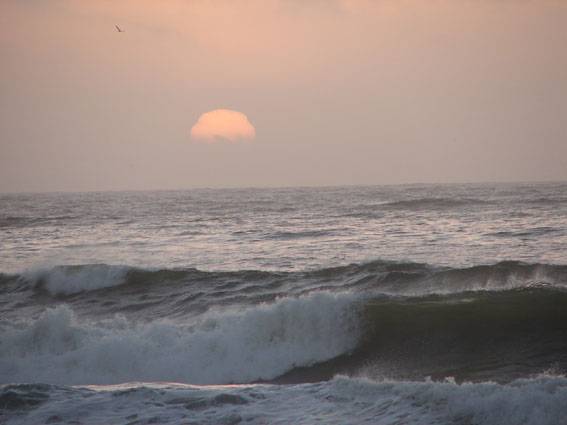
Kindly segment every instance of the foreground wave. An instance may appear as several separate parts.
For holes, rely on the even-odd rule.
[[[567,378],[556,376],[542,376],[534,378],[517,380],[504,385],[491,382],[458,384],[451,380],[442,382],[382,381],[337,377],[331,381],[309,384],[282,386],[269,385],[215,386],[202,387],[174,384],[128,384],[116,386],[67,387],[36,384],[0,386],[0,418],[5,424],[76,423],[147,423],[176,424],[188,422],[203,424],[309,424],[322,421],[328,425],[350,423],[354,417],[360,423],[442,424],[527,425],[556,425],[562,423],[567,415]]]
[[[327,380],[338,374],[397,379],[414,379],[454,377],[458,380],[482,381],[487,379],[503,382],[548,371],[567,373],[567,292],[561,289],[540,287],[497,291],[467,292],[445,295],[409,296],[393,296],[352,293],[315,292],[297,297],[288,297],[251,306],[212,308],[190,321],[166,319],[147,321],[130,320],[121,314],[100,320],[78,315],[65,304],[49,309],[36,319],[3,325],[0,331],[0,383],[35,382],[62,384],[110,384],[132,381],[172,381],[196,384],[222,384],[255,382],[296,383]]]
[[[21,322],[15,326],[2,329],[0,336],[0,383],[17,382],[37,382],[67,384],[105,384],[132,381],[174,381],[203,384],[243,382],[274,378],[297,366],[305,366],[330,359],[351,350],[358,340],[356,314],[352,307],[353,296],[318,293],[306,297],[281,299],[271,304],[265,304],[243,310],[210,311],[191,324],[177,323],[167,320],[148,323],[132,323],[121,317],[95,321],[78,319],[69,307],[61,306],[48,310],[36,320]]]

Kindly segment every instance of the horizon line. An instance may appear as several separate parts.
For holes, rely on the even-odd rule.
[[[538,184],[560,184],[567,183],[567,179],[563,180],[551,180],[514,180],[470,181],[441,182],[431,181],[416,181],[401,183],[363,183],[341,184],[312,184],[290,185],[273,185],[255,186],[251,185],[231,186],[200,186],[169,188],[145,188],[95,189],[73,190],[40,190],[0,191],[0,195],[35,194],[59,194],[66,193],[71,194],[88,193],[155,192],[197,191],[200,190],[272,190],[295,189],[325,189],[338,188],[361,187],[380,187],[403,186],[429,186],[474,185],[515,185]]]

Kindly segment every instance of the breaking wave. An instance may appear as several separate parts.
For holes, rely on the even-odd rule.
[[[219,384],[270,381],[281,383],[315,382],[329,379],[338,374],[378,378],[413,379],[454,377],[458,379],[481,381],[488,378],[503,382],[551,369],[567,373],[567,291],[555,288],[534,287],[501,291],[464,292],[446,295],[392,296],[351,293],[314,292],[304,296],[280,298],[275,301],[247,307],[214,307],[191,321],[157,320],[153,322],[128,320],[124,315],[97,321],[78,316],[65,304],[47,310],[38,319],[2,326],[0,337],[0,382],[41,382],[65,384],[104,384],[133,381],[173,381],[197,384]]]
[[[132,381],[174,381],[197,384],[220,384],[265,381],[291,383],[327,380],[338,374],[396,379],[453,378],[478,381],[491,379],[504,382],[550,369],[559,373],[567,372],[567,266],[510,262],[466,268],[441,268],[425,264],[378,261],[303,272],[276,272],[258,271],[210,272],[193,269],[148,270],[110,265],[63,266],[19,275],[0,275],[0,284],[4,315],[0,322],[0,383],[39,382],[62,384],[105,384]]]
[[[181,324],[165,320],[148,323],[132,323],[120,317],[95,322],[79,319],[69,307],[61,306],[48,310],[38,319],[2,329],[0,340],[0,383],[17,382],[36,382],[70,384],[105,384],[132,381],[175,381],[201,384],[243,382],[274,378],[297,366],[306,366],[329,359],[353,350],[358,338],[354,296],[319,293],[299,298],[286,298],[242,310],[210,311],[193,324]]]
[[[96,264],[85,266],[59,266],[49,269],[32,270],[24,273],[22,277],[27,280],[32,281],[37,286],[45,289],[50,293],[54,295],[66,295],[116,286],[125,283],[127,274],[131,269],[124,266],[116,266],[101,264]]]
[[[58,266],[48,269],[36,269],[13,275],[0,274],[0,293],[15,282],[33,289],[46,291],[53,296],[63,296],[104,289],[109,290],[120,285],[137,286],[139,290],[162,290],[165,282],[169,288],[178,284],[183,291],[203,284],[211,293],[218,289],[240,289],[253,283],[261,293],[269,289],[285,288],[281,295],[285,296],[288,290],[304,291],[318,289],[357,289],[363,291],[373,291],[386,294],[410,295],[447,294],[466,291],[505,290],[542,285],[562,288],[567,286],[567,265],[533,264],[511,261],[506,261],[490,265],[482,265],[464,268],[437,267],[420,263],[408,263],[377,260],[368,263],[348,265],[301,272],[275,272],[255,270],[245,270],[229,272],[201,271],[193,268],[177,269],[143,269],[125,266],[99,264],[85,265]]]

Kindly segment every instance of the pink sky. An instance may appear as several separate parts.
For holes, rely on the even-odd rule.
[[[325,1],[273,0],[243,1],[135,0],[127,1],[3,0],[0,7],[0,191],[143,189],[233,186],[278,186],[483,181],[567,180],[567,3],[562,0],[431,0]],[[190,130],[202,114],[216,108],[243,112],[256,127],[257,136],[252,143],[191,143]],[[118,34],[113,25],[118,24],[126,31]]]

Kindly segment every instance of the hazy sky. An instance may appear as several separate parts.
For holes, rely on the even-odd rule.
[[[273,186],[536,180],[567,180],[567,0],[412,0],[341,1],[263,0],[254,1],[144,0],[94,0],[88,1],[0,0],[0,191],[146,189],[233,186]],[[191,129],[201,115],[216,108],[243,112],[255,129],[255,139],[241,142],[220,138],[213,142],[191,139]]]

